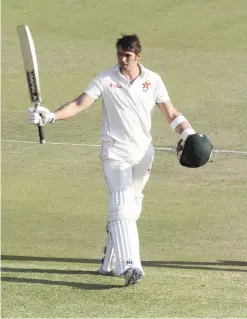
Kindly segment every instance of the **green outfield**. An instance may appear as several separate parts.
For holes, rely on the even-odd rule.
[[[204,318],[247,317],[247,111],[246,107],[247,95],[247,0],[194,0],[120,1],[76,0],[56,2],[16,1],[10,0],[2,2],[2,218],[2,284],[1,318],[122,318],[193,317]],[[187,169],[179,165],[174,153],[157,150],[150,181],[146,188],[143,214],[138,222],[141,244],[141,254],[146,277],[139,285],[123,288],[123,279],[99,276],[96,272],[105,240],[105,226],[107,215],[107,196],[98,156],[99,132],[101,121],[101,100],[73,119],[45,126],[46,141],[52,144],[39,145],[37,128],[28,124],[26,111],[30,104],[16,27],[21,24],[28,24],[32,32],[38,57],[43,104],[52,111],[81,93],[94,76],[116,63],[114,42],[123,33],[138,33],[143,47],[142,63],[162,76],[174,104],[190,121],[197,131],[206,133],[211,139],[215,150],[234,151],[239,153],[215,153],[210,163],[200,169]],[[153,131],[154,145],[158,148],[174,148],[178,139],[165,122],[157,109],[153,118]]]

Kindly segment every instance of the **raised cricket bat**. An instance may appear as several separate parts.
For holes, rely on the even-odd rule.
[[[26,73],[28,86],[30,95],[31,102],[32,102],[35,108],[40,105],[41,101],[40,84],[39,78],[37,58],[34,44],[32,36],[29,27],[26,25],[21,25],[17,27],[17,29],[21,46],[21,48],[24,64],[24,68]],[[43,125],[38,124],[38,128],[40,144],[44,144],[45,142]]]

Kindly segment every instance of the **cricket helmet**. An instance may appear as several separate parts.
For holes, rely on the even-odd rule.
[[[210,158],[212,154],[213,145],[211,143],[210,139],[204,134],[197,133],[195,134],[189,135],[185,141],[185,142],[181,139],[177,144],[177,156],[180,164],[183,166],[191,168],[196,168],[202,166],[206,164]]]

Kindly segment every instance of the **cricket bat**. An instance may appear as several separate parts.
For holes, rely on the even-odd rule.
[[[29,27],[26,25],[21,25],[17,27],[21,48],[24,65],[25,73],[26,71],[27,82],[29,90],[31,102],[35,108],[41,105],[41,101],[40,82],[39,78],[37,58],[34,44],[32,36]],[[40,144],[44,144],[45,142],[44,133],[44,129],[42,124],[38,124],[38,128]]]

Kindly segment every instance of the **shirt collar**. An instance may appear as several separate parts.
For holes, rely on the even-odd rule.
[[[144,66],[140,63],[138,63],[139,66],[141,70],[141,73],[145,73],[146,70]]]
[[[141,72],[140,76],[141,78],[145,76],[146,72],[146,69],[142,64],[138,63],[138,64],[140,68]],[[115,67],[115,70],[121,75],[122,75],[120,71],[120,70],[118,63]]]

